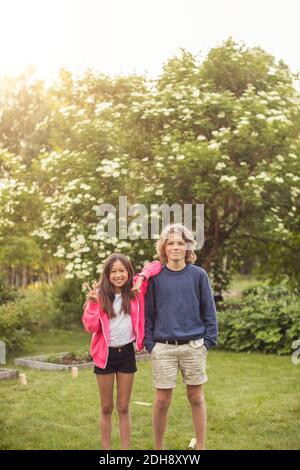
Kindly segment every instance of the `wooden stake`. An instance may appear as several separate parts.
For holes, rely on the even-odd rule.
[[[133,402],[136,404],[142,406],[152,406],[152,403],[145,402],[135,401]]]
[[[26,375],[24,372],[23,374],[19,374],[19,380],[22,385],[27,385],[27,380]]]
[[[72,367],[71,369],[71,373],[73,378],[77,378],[78,376],[78,367]]]
[[[188,449],[193,450],[196,448],[196,444],[197,442],[195,438],[192,438],[189,444]]]

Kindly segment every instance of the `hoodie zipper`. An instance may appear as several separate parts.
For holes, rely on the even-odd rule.
[[[99,316],[101,324],[102,330],[106,345],[107,345],[107,353],[106,360],[104,368],[106,367],[108,360],[108,344],[107,339],[105,335],[103,324],[101,316],[101,313]]]
[[[138,331],[139,319],[140,309],[140,305],[138,297],[137,296],[137,301],[138,307],[137,316],[136,331],[136,344],[138,344]]]

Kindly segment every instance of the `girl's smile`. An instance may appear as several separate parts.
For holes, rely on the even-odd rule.
[[[128,279],[128,273],[125,267],[121,261],[117,260],[113,265],[109,276],[109,280],[113,286],[116,293],[120,293],[121,292],[121,288],[127,283]]]

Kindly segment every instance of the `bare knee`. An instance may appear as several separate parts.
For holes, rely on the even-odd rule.
[[[157,396],[155,400],[155,405],[158,410],[162,412],[167,411],[170,405],[171,401],[171,396],[165,395],[167,396]]]
[[[102,415],[108,416],[112,414],[113,410],[113,403],[105,405],[103,405],[105,404],[101,405],[101,411]]]
[[[205,399],[203,394],[198,395],[192,394],[188,394],[188,399],[191,406],[196,407],[200,407],[204,405],[205,405]]]
[[[117,410],[119,414],[123,415],[127,415],[129,412],[129,407],[128,403],[126,403],[118,402],[117,405]]]

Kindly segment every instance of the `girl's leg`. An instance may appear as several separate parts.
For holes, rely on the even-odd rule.
[[[119,425],[120,433],[121,449],[126,450],[130,449],[131,433],[131,418],[129,408],[130,399],[131,395],[134,378],[134,373],[125,373],[117,372],[117,408],[119,416]]]
[[[103,450],[110,450],[111,444],[112,415],[113,407],[113,399],[114,377],[115,374],[102,374],[104,375],[97,374],[96,377],[99,390],[100,400],[101,406],[100,427],[101,441]]]

